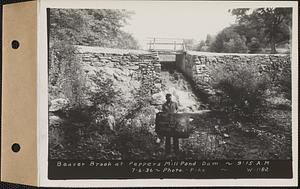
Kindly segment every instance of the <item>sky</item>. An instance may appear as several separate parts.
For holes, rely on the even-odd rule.
[[[123,30],[132,34],[139,42],[142,48],[147,48],[146,44],[148,39],[153,37],[170,38],[176,38],[193,39],[197,41],[205,40],[207,34],[215,35],[224,28],[234,23],[235,19],[228,11],[229,7],[225,7],[217,4],[214,6],[172,6],[153,6],[133,8],[129,10],[135,12],[128,21],[128,25],[123,28]]]

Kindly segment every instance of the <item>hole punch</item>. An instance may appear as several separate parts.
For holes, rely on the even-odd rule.
[[[19,144],[18,143],[14,143],[11,148],[13,152],[17,153],[18,152],[19,152],[21,148]]]
[[[12,48],[14,49],[18,49],[20,45],[20,44],[17,40],[13,40],[11,43]]]

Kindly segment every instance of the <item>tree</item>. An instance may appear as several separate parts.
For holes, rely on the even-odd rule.
[[[183,42],[185,44],[185,48],[188,50],[194,50],[195,48],[195,41],[192,39],[184,39]]]
[[[248,43],[247,47],[248,46],[249,53],[256,53],[260,51],[260,44],[257,39],[258,38],[253,37],[252,39],[251,37],[251,41],[252,42]]]
[[[215,37],[209,34],[207,34],[205,42],[206,46],[210,46],[213,42],[215,39]]]
[[[237,33],[234,26],[231,26],[224,29],[219,33],[217,35],[215,39],[211,44],[210,47],[210,51],[217,52],[236,53],[243,53],[247,52],[246,40],[245,36],[242,36]]]
[[[50,43],[56,41],[62,41],[66,44],[75,45],[79,45],[98,46],[116,48],[131,48],[135,49],[138,48],[138,42],[129,34],[123,31],[122,32],[122,27],[127,24],[127,22],[133,12],[121,9],[50,9]],[[124,40],[127,42],[122,41],[124,36]]]
[[[123,47],[131,49],[139,49],[140,47],[140,46],[138,42],[131,34],[121,31],[119,35],[118,35],[120,46]]]
[[[204,40],[203,41],[202,39],[197,47],[197,51],[203,51],[203,47],[207,45],[206,44]]]
[[[81,105],[87,97],[85,93],[86,76],[81,67],[78,57],[74,55],[77,49],[75,45],[80,45],[97,46],[117,48],[128,48],[135,49],[139,47],[137,42],[132,35],[122,31],[122,27],[126,24],[132,13],[126,10],[112,9],[50,9],[49,30],[49,61],[48,65],[49,75],[49,88],[50,98],[65,98],[69,100],[71,106],[80,107]]]
[[[260,8],[252,10],[248,8],[236,9],[231,10],[232,15],[235,15],[238,24],[247,28],[251,28],[256,30],[262,33],[263,37],[267,39],[267,43],[271,48],[271,53],[276,53],[276,44],[280,42],[289,40],[291,35],[292,12],[292,8]],[[261,38],[259,35],[251,37]]]

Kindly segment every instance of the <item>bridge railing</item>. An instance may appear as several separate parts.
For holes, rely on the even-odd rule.
[[[184,51],[186,50],[185,47],[184,39],[176,38],[148,38],[150,39],[148,43],[149,50],[154,51]]]

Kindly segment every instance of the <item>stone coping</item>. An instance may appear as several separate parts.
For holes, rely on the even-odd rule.
[[[75,45],[75,46],[79,52],[80,53],[94,53],[115,54],[122,55],[126,54],[143,55],[152,55],[156,53],[145,50],[125,49],[109,48],[94,46],[87,46]],[[186,51],[186,53],[190,55],[203,56],[276,56],[281,57],[291,55],[289,54],[255,54],[235,53],[220,53],[210,52],[190,51]]]
[[[287,56],[291,54],[253,54],[237,53],[220,53],[208,52],[192,51],[187,51],[186,53],[190,55],[205,56],[276,56],[280,57],[283,56]]]
[[[122,55],[127,54],[142,55],[146,55],[153,54],[153,53],[148,51],[142,50],[126,49],[108,48],[93,46],[85,46],[75,45],[75,46],[79,52],[80,53],[96,53],[113,54]]]

